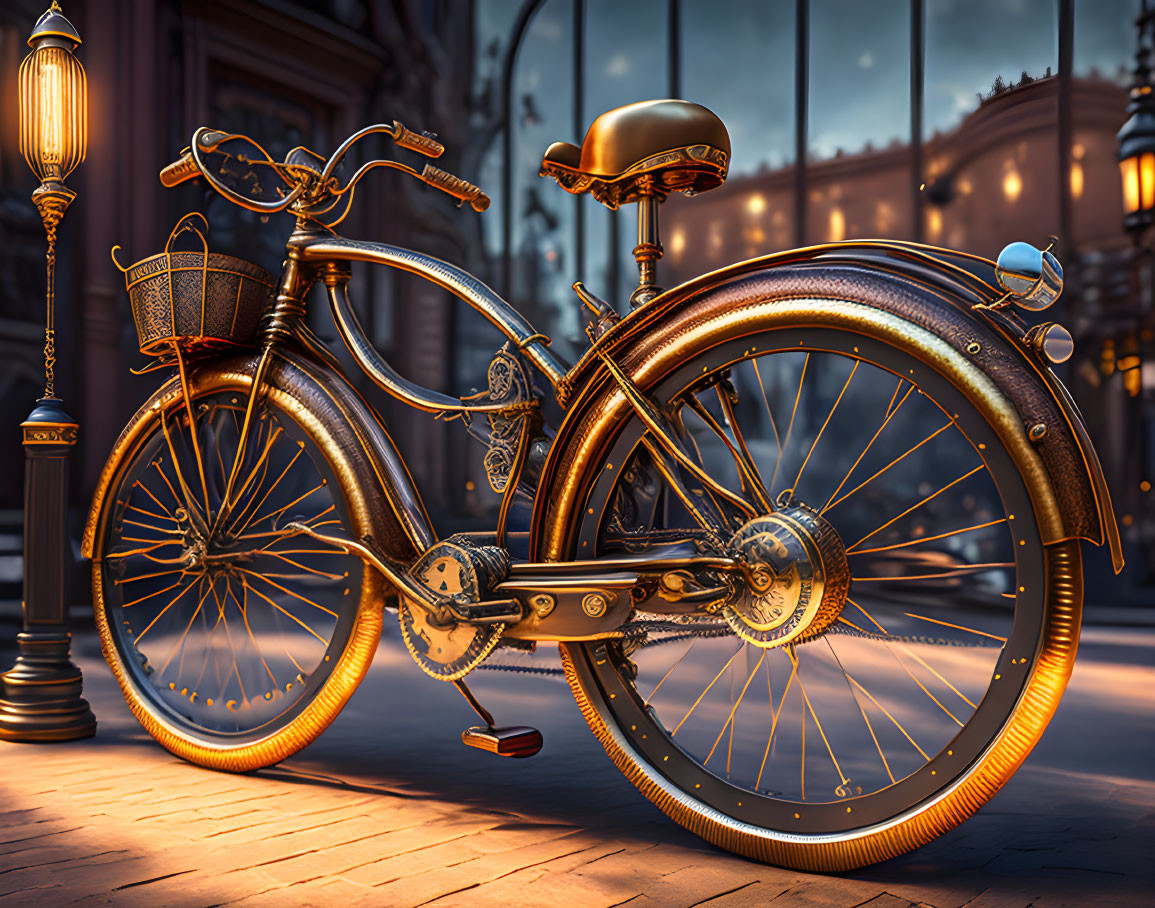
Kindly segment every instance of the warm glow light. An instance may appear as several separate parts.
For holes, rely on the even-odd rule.
[[[679,258],[684,251],[686,244],[685,232],[679,227],[674,232],[671,241],[671,250],[672,254],[675,258]]]
[[[1083,192],[1084,186],[1084,173],[1082,165],[1075,161],[1072,165],[1070,174],[1071,194],[1073,198],[1080,198]]]
[[[1155,209],[1155,153],[1148,152],[1139,156],[1139,182],[1141,207],[1145,210]]]
[[[708,241],[711,252],[716,255],[721,251],[723,244],[722,223],[715,221],[710,224]]]
[[[894,213],[892,207],[885,201],[879,201],[876,206],[876,225],[879,233],[884,235],[890,232],[894,221]]]
[[[758,215],[764,212],[766,208],[766,199],[760,194],[752,194],[747,201],[747,209],[750,214],[754,215]]]
[[[38,45],[22,62],[19,75],[20,123],[20,151],[40,180],[64,180],[85,157],[87,141],[87,93],[86,78],[82,65],[70,51],[61,45]]]
[[[1022,189],[1022,181],[1017,171],[1012,169],[1005,175],[1003,183],[1003,190],[1005,195],[1008,200],[1013,202],[1020,196]]]
[[[842,241],[845,235],[845,219],[841,209],[836,207],[830,211],[829,226],[829,241],[834,242]]]
[[[928,213],[928,232],[932,238],[937,238],[941,233],[943,224],[941,211],[936,208],[931,208]]]
[[[59,166],[61,149],[62,117],[63,111],[56,101],[60,96],[60,71],[56,61],[50,59],[40,68],[38,84],[39,99],[41,160],[44,164]]]
[[[1139,208],[1140,198],[1138,172],[1138,157],[1131,157],[1120,161],[1119,166],[1123,183],[1124,205],[1125,213],[1130,214],[1136,212]]]

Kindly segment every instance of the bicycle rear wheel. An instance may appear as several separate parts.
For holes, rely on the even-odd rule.
[[[250,414],[251,367],[207,366],[190,375],[191,418],[178,380],[165,387],[134,418],[113,455],[111,481],[98,526],[104,527],[99,559],[93,562],[94,605],[104,653],[134,714],[159,743],[188,760],[214,768],[241,771],[273,764],[309,743],[333,720],[365,673],[380,637],[383,590],[380,577],[354,556],[300,534],[290,524],[304,523],[322,533],[358,539],[369,533],[368,514],[382,503],[355,478],[371,474],[364,452],[346,441],[357,435],[342,411],[326,404],[325,391],[304,371],[278,359],[270,364]]]
[[[913,324],[896,333],[863,331],[862,306],[830,303],[819,324],[785,328],[768,320],[740,338],[708,344],[642,390],[683,428],[686,447],[713,478],[752,499],[752,472],[782,513],[821,527],[827,581],[841,565],[852,579],[833,612],[814,617],[808,630],[779,644],[785,616],[810,580],[782,573],[761,610],[733,605],[719,614],[676,619],[638,614],[623,640],[561,644],[566,675],[590,727],[627,778],[672,818],[715,844],[757,859],[810,870],[838,871],[886,859],[924,843],[961,822],[1005,784],[1041,734],[1071,673],[1081,610],[1080,556],[1076,541],[1043,546],[1035,513],[1054,502],[1041,500],[965,384],[984,379],[916,352],[916,339],[933,349],[933,339]],[[649,530],[703,532],[692,512],[671,492],[642,443],[643,425],[629,417],[600,461],[573,541],[582,558],[634,551]],[[758,516],[729,541],[774,536],[774,527]]]

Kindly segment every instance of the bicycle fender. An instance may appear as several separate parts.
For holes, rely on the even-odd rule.
[[[275,353],[277,361],[269,369],[270,380],[292,382],[311,418],[354,427],[339,443],[362,448],[374,474],[348,478],[352,481],[375,485],[380,493],[370,497],[377,502],[368,516],[375,544],[393,559],[407,564],[437,539],[403,459],[379,418],[343,376],[303,355],[283,349]],[[152,423],[152,414],[181,396],[180,379],[175,376],[161,386],[136,412],[118,438],[99,478],[82,539],[82,556],[99,560],[103,553],[99,550],[109,512],[108,497],[127,458]],[[242,385],[254,375],[260,354],[253,353],[220,360],[214,359],[200,368],[235,374]],[[195,391],[199,369],[191,368],[189,379]]]
[[[1011,312],[972,308],[999,298],[993,262],[979,257],[918,244],[889,241],[860,241],[811,247],[751,260],[706,275],[668,291],[634,311],[603,335],[562,380],[557,392],[567,411],[545,464],[535,506],[532,557],[539,561],[568,556],[566,522],[575,521],[584,500],[580,482],[581,460],[607,441],[618,423],[591,417],[609,405],[613,385],[599,356],[609,355],[634,379],[647,385],[680,361],[709,313],[715,314],[714,330],[742,336],[742,318],[735,317],[731,326],[717,320],[719,313],[736,312],[751,301],[841,300],[871,308],[882,318],[923,328],[946,344],[951,354],[975,364],[996,389],[1002,401],[988,401],[992,407],[1010,405],[1016,420],[1007,439],[1021,459],[1038,463],[1044,481],[1061,490],[1058,513],[1044,520],[1041,530],[1045,544],[1075,538],[1108,545],[1116,573],[1123,565],[1119,534],[1102,470],[1078,410],[1058,378],[1024,339],[1025,328]],[[1030,428],[1042,425],[1041,437],[1031,437]]]

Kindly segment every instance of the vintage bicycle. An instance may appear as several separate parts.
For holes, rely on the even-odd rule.
[[[125,427],[101,475],[84,536],[103,651],[135,716],[155,739],[180,757],[217,770],[250,771],[285,759],[323,732],[367,672],[388,614],[421,670],[460,687],[484,721],[462,740],[506,757],[536,754],[542,737],[531,727],[497,727],[463,680],[498,648],[557,643],[566,679],[589,726],[627,778],[670,817],[714,844],[756,859],[815,871],[853,868],[911,850],[960,823],[993,795],[1026,757],[1056,708],[1075,659],[1082,605],[1081,540],[1107,545],[1121,570],[1120,542],[1101,469],[1074,404],[1049,366],[1071,355],[1070,334],[1053,322],[1027,327],[1020,315],[1045,309],[1062,291],[1062,269],[1050,250],[1012,243],[997,261],[904,241],[849,241],[777,253],[730,266],[666,291],[657,286],[659,205],[672,192],[707,192],[725,180],[731,145],[724,125],[708,108],[675,99],[631,104],[598,117],[579,146],[558,142],[545,153],[540,173],[611,208],[637,204],[639,283],[625,317],[579,283],[573,286],[589,317],[589,348],[571,365],[506,302],[463,269],[415,251],[338,236],[360,180],[378,167],[399,170],[484,211],[489,201],[479,188],[436,168],[373,158],[345,177],[341,163],[369,135],[435,159],[443,146],[395,121],[355,132],[327,160],[301,147],[277,163],[254,140],[202,127],[160,180],[168,186],[199,177],[228,201],[260,214],[287,211],[296,217],[280,277],[208,247],[199,215],[182,219],[164,252],[125,269],[142,351],[171,373]],[[353,261],[399,268],[431,281],[473,306],[508,338],[488,367],[488,388],[464,400],[414,385],[389,366],[370,344],[347,295]],[[306,323],[306,294],[323,285],[337,330],[356,364],[387,393],[434,416],[456,417],[486,445],[485,472],[501,506],[493,532],[439,537],[388,430]],[[563,416],[548,425],[543,400]]]

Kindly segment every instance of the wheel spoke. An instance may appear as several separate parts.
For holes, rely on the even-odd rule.
[[[648,705],[666,680],[688,655],[700,638],[695,636],[691,638],[691,641],[688,647],[666,672],[655,687],[644,701],[644,705]]]
[[[209,502],[208,489],[196,424],[194,411],[192,406],[184,360],[179,344],[174,341],[172,347],[178,366],[179,378],[189,424],[189,432],[202,488],[206,522],[211,522],[211,508]]]
[[[911,644],[906,643],[906,654],[915,660],[933,675],[973,709],[977,709],[977,705],[966,696],[956,687],[917,654],[912,650]]]
[[[717,747],[728,728],[731,728],[736,712],[742,701],[750,684],[761,666],[766,653],[763,649],[753,670],[750,671],[740,694],[733,705],[725,722],[707,756],[703,765],[707,765],[712,757]],[[727,774],[729,771],[729,755],[727,761]]]
[[[751,360],[765,406],[766,411],[774,436],[779,457],[781,456],[782,444],[779,435],[775,420],[773,416],[758,365],[757,360]]]
[[[824,636],[823,638],[846,682],[847,687],[862,717],[891,784],[895,784],[895,778],[875,733],[872,725],[845,670],[829,636]]]
[[[971,633],[977,635],[997,640],[1005,644],[1007,642],[1007,638],[979,630],[948,622],[907,612],[903,613],[908,617]]]
[[[743,640],[739,646],[711,681],[701,693],[689,710],[671,733],[672,738],[682,726],[690,717],[705,696],[721,676],[730,666],[739,653],[744,649],[747,644]]]
[[[241,568],[242,573],[264,581],[282,592],[287,594],[330,615],[335,619],[339,617],[336,612],[321,605],[267,578],[271,575],[258,573]]]
[[[868,697],[874,705],[880,709],[883,713],[921,755],[928,763],[930,758],[926,753],[915,741],[902,725],[891,714],[870,692],[851,676],[847,674],[848,680]]]
[[[902,661],[900,657],[894,651],[888,644],[887,648],[912,681],[947,715],[961,728],[964,724],[939,701],[925,686]]]
[[[762,503],[769,509],[770,505],[770,496],[756,463],[748,447],[738,419],[734,410],[734,404],[729,394],[720,384],[716,384],[715,389],[727,421],[750,472],[757,496]]]
[[[985,465],[981,464],[921,500],[898,515],[864,536],[852,545],[846,547],[847,555],[863,542],[892,525],[896,522],[961,482],[984,469]]]
[[[242,534],[253,521],[246,519],[246,513],[251,517],[265,502],[281,482],[303,452],[303,445],[300,445],[297,451],[289,462],[259,500],[254,497],[255,504],[251,507],[246,506],[228,528],[228,532],[238,535]],[[245,521],[238,527],[237,525],[241,520]]]
[[[1005,517],[985,523],[958,529],[932,536],[919,538],[884,546],[868,549],[860,549],[850,554],[863,555],[912,546],[951,537],[1005,523],[1007,519]]]
[[[771,691],[771,707],[773,712],[770,732],[768,737],[760,767],[755,783],[755,790],[759,790],[761,786],[761,780],[766,763],[771,751],[774,740],[779,718],[792,685],[797,675],[797,664],[794,660],[790,660],[791,668],[787,683],[780,698],[777,711],[773,711],[773,703]],[[769,690],[770,675],[768,670],[767,677]]]
[[[855,608],[873,624],[885,635],[889,632],[860,605],[855,601],[848,597],[847,602]]]
[[[328,641],[320,635],[307,624],[288,611],[272,599],[261,592],[242,578],[242,585],[244,589],[252,592],[263,599],[279,611],[291,619],[307,631],[314,637],[324,646],[328,647]]]
[[[170,608],[194,586],[195,582],[190,582],[187,586],[178,593],[173,599],[169,601],[144,629],[135,637],[135,643],[139,644],[141,640],[148,632]]]
[[[756,469],[748,459],[748,452],[740,451],[728,436],[723,428],[696,395],[690,395],[688,403],[691,408],[721,441],[730,453],[735,462],[744,491],[751,492],[765,510],[771,510],[770,499],[761,482]],[[706,466],[696,442],[690,435],[702,467]]]
[[[982,563],[965,565],[961,567],[928,574],[869,577],[854,576],[852,579],[856,582],[875,582],[908,581],[945,578],[998,569],[1002,569],[1014,567],[1014,562],[1001,562],[997,563]]]
[[[786,434],[778,453],[770,483],[770,489],[774,488],[774,484],[783,458],[784,451],[789,444],[794,424],[811,354],[807,352],[804,359],[794,403]]]
[[[948,422],[899,456],[854,488],[836,500],[826,506],[823,511],[831,510],[843,501],[849,498],[861,489],[886,472],[905,458],[916,451],[954,424],[948,421]]]
[[[859,363],[856,359],[853,364],[849,375],[824,421],[798,471],[791,489],[797,489],[804,471],[813,453],[835,413],[858,368]]]

